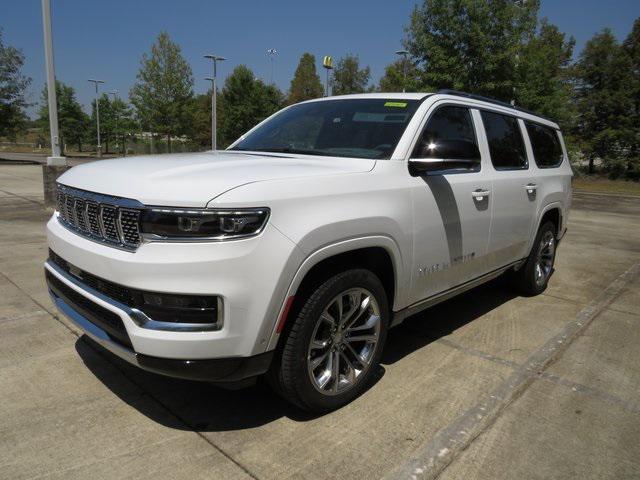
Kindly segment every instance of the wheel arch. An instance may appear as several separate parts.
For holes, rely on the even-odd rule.
[[[304,296],[304,290],[313,287],[322,278],[347,267],[361,267],[369,269],[379,276],[387,293],[390,309],[393,310],[398,301],[398,293],[403,291],[402,281],[405,277],[400,250],[395,242],[391,238],[384,236],[370,236],[341,241],[318,249],[306,257],[297,270],[290,284],[286,295],[281,306],[268,343],[267,350],[276,348],[284,324],[282,320],[290,319],[291,313],[297,305],[296,300]]]
[[[560,237],[562,230],[564,221],[562,204],[559,202],[554,202],[545,206],[539,213],[535,227],[530,236],[529,245],[527,251],[531,251],[535,237],[541,226],[549,219],[555,226],[555,230],[556,240]]]

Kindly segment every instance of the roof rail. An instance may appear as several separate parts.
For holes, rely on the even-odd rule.
[[[434,93],[439,94],[444,94],[463,97],[482,101],[498,105],[516,110],[521,112],[526,113],[551,121],[555,123],[554,120],[527,109],[512,105],[509,103],[483,96],[460,91],[456,90],[448,89],[441,89]]]

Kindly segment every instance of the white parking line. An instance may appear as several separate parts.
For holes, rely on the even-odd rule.
[[[609,285],[606,289],[584,308],[555,336],[550,339],[530,356],[526,362],[515,370],[490,394],[420,446],[412,457],[383,478],[390,479],[406,478],[413,479],[434,479],[465,449],[485,430],[490,426],[507,406],[527,389],[530,384],[543,373],[546,368],[564,352],[567,348],[614,299],[621,293],[625,286],[640,273],[640,263],[636,263]]]

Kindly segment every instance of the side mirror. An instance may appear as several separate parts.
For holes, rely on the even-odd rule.
[[[480,153],[476,144],[472,142],[461,140],[439,140],[432,142],[423,141],[417,150],[417,155],[409,160],[410,173],[414,176],[421,176],[427,174],[460,173],[479,171],[480,167]]]

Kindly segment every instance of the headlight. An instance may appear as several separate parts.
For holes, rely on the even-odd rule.
[[[221,240],[241,238],[257,235],[264,229],[269,215],[269,208],[264,208],[233,210],[158,208],[150,208],[142,212],[141,221],[142,235],[152,240],[164,239],[171,240]]]

